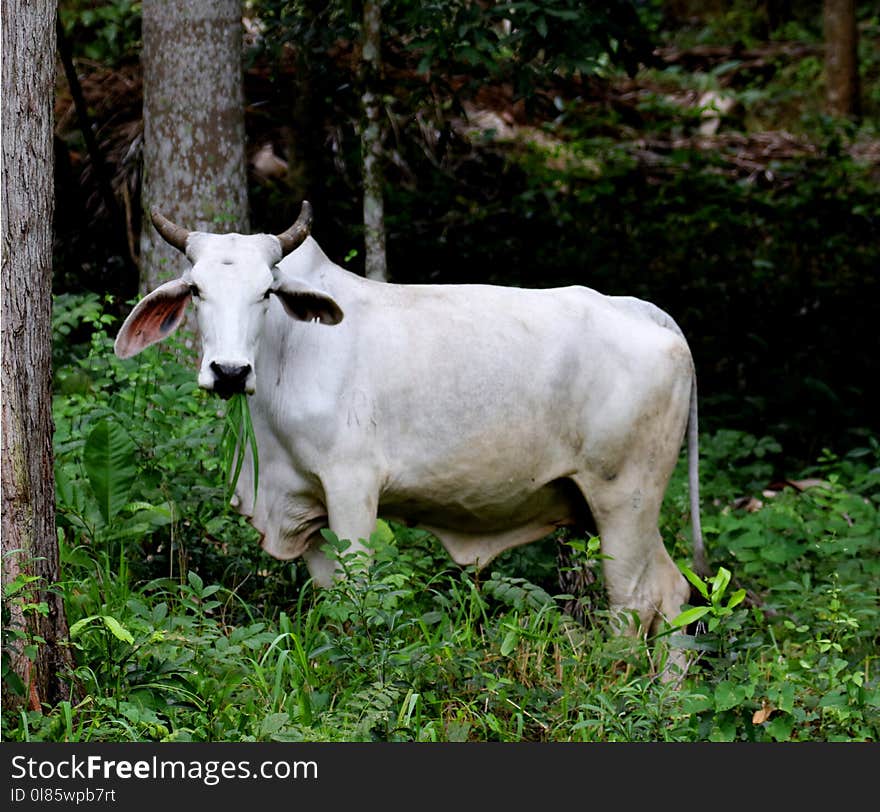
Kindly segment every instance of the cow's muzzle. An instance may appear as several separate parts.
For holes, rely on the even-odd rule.
[[[252,369],[251,364],[235,365],[212,362],[210,368],[214,376],[213,391],[226,400],[233,395],[243,393],[247,390],[247,385]]]

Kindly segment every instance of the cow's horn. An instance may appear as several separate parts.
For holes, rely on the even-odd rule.
[[[310,232],[313,214],[311,204],[305,200],[302,203],[300,213],[295,223],[288,229],[280,234],[276,235],[281,244],[283,255],[286,256],[302,244]]]
[[[167,243],[185,253],[187,239],[190,233],[187,229],[175,224],[162,215],[156,206],[151,208],[151,219],[155,228]]]

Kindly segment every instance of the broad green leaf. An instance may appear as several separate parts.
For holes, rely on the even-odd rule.
[[[693,714],[701,713],[710,710],[714,709],[714,702],[711,696],[703,694],[684,694],[682,704],[682,709],[684,713]]]
[[[715,697],[716,711],[722,711],[730,709],[739,705],[745,698],[746,693],[742,686],[728,681],[723,681],[716,686],[715,691]]]
[[[193,570],[189,570],[187,574],[187,579],[191,587],[199,594],[201,594],[204,588],[204,583],[202,578]]]
[[[580,19],[581,13],[577,11],[569,9],[563,9],[545,8],[545,14],[570,21],[576,21]]]
[[[168,507],[160,505],[146,510],[140,510],[130,517],[124,520],[118,519],[112,524],[112,530],[105,533],[103,537],[109,540],[132,538],[143,538],[158,529],[171,523],[173,516]],[[131,508],[132,504],[128,504],[127,509]]]
[[[712,580],[712,594],[718,598],[720,598],[724,593],[731,579],[731,573],[729,570],[722,566]]]
[[[260,732],[261,736],[265,737],[276,733],[281,730],[284,726],[290,723],[290,717],[288,713],[272,713],[263,719],[261,723]]]
[[[74,506],[75,493],[73,483],[64,466],[59,463],[55,467],[55,471],[56,495],[59,507],[66,506]]]
[[[698,591],[704,598],[709,599],[708,588],[704,580],[685,565],[681,565],[680,568],[687,579]]]
[[[128,434],[117,422],[108,418],[98,422],[87,438],[84,450],[84,466],[93,492],[97,500],[102,517],[107,524],[127,503],[130,492],[137,475],[135,460],[135,446]]]
[[[847,696],[844,688],[838,687],[826,693],[819,701],[819,707],[825,708],[829,707],[838,708],[847,708]]]
[[[129,644],[134,644],[134,639],[131,633],[115,618],[105,614],[102,618],[105,627],[118,639]]]
[[[391,543],[394,539],[394,534],[391,528],[387,522],[381,519],[377,520],[376,528],[371,535],[371,542],[376,543]]]
[[[777,741],[789,741],[794,723],[794,718],[789,715],[778,715],[769,721],[766,728],[768,733]]]
[[[69,635],[71,639],[75,639],[80,633],[83,628],[97,618],[99,615],[93,615],[81,619],[69,627]]]
[[[760,550],[761,557],[765,560],[775,564],[784,564],[795,560],[801,556],[803,552],[800,543],[785,538],[775,537],[764,546]]]
[[[709,735],[709,740],[713,742],[734,742],[736,735],[736,723],[732,716],[716,719],[715,724]]]
[[[710,611],[710,607],[706,606],[700,606],[686,610],[679,615],[673,620],[671,625],[678,627],[686,626],[695,621],[701,618]]]
[[[733,608],[743,601],[746,595],[746,589],[741,589],[732,594],[727,604],[728,610]]]
[[[501,646],[501,654],[504,656],[509,656],[516,648],[519,638],[519,634],[517,630],[510,629],[506,634]]]

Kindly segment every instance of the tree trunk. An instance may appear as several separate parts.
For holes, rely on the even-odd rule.
[[[177,276],[188,266],[182,254],[164,243],[150,223],[150,207],[156,205],[171,220],[191,230],[248,232],[248,209],[245,147],[241,5],[240,0],[143,0],[142,11],[144,106],[144,153],[143,214],[140,255],[142,292],[146,293],[168,278]]]
[[[42,702],[55,703],[69,696],[70,649],[64,646],[69,631],[60,594],[51,589],[59,579],[58,550],[55,522],[51,397],[52,222],[54,209],[53,154],[53,111],[56,43],[55,2],[4,1],[2,7],[2,150],[3,164],[2,201],[2,460],[2,582],[4,594],[30,579],[28,585],[4,601],[4,662],[13,672],[3,683],[3,700],[13,706],[21,702],[23,691],[30,709],[39,709]]]
[[[381,73],[381,0],[365,0],[363,14],[363,95],[364,123],[361,136],[361,143],[363,166],[363,194],[365,241],[365,274],[368,278],[387,281],[383,189],[381,108],[378,93],[379,77]]]
[[[858,48],[858,33],[856,21],[856,0],[824,0],[824,27],[826,54],[825,59],[826,103],[828,113],[836,116],[857,118],[861,113],[857,46]]]

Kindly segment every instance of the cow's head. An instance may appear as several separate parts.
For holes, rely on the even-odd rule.
[[[289,316],[297,320],[336,324],[343,318],[342,310],[329,295],[298,280],[287,278],[277,266],[281,259],[302,244],[309,234],[312,216],[310,203],[304,201],[298,219],[290,229],[279,235],[214,234],[188,231],[168,220],[154,208],[151,212],[152,222],[165,241],[186,254],[192,265],[180,278],[162,284],[138,303],[125,321],[115,341],[115,353],[122,358],[128,358],[170,335],[182,322],[186,306],[193,301],[202,344],[202,360],[198,378],[199,386],[225,397],[244,392],[254,393],[256,383],[255,356],[270,299],[274,294],[280,300]]]

